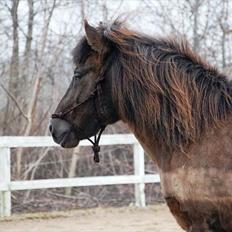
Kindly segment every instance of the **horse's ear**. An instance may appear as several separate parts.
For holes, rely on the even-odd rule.
[[[84,25],[86,36],[87,41],[89,45],[90,45],[92,49],[98,52],[102,52],[101,51],[103,47],[103,42],[102,37],[99,31],[95,28],[88,24],[87,20],[84,20]]]

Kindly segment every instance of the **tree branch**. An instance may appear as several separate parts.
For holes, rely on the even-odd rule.
[[[22,115],[27,121],[29,120],[28,117],[23,111],[16,99],[14,95],[9,91],[7,89],[3,84],[4,83],[0,83],[0,84],[2,88],[7,94],[9,97],[15,104],[17,108]]]

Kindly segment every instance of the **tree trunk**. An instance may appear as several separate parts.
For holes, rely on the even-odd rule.
[[[195,52],[199,52],[200,40],[198,32],[199,20],[198,22],[199,18],[199,12],[200,4],[201,4],[200,0],[195,0],[194,5],[192,7],[192,11],[194,16],[193,33],[193,48]]]
[[[18,10],[19,0],[16,0],[12,1],[12,7],[9,9],[10,11],[12,23],[13,33],[12,40],[13,38],[12,52],[10,64],[10,77],[8,85],[8,89],[16,98],[17,100],[18,91],[17,93],[18,88],[19,66],[19,47],[18,26]],[[10,100],[11,99],[7,98],[7,103],[6,108],[3,125],[3,134],[8,134],[8,124],[11,119],[11,117],[14,117],[14,110],[10,108]]]
[[[78,162],[79,157],[78,157],[80,149],[79,147],[76,147],[73,152],[71,162],[69,169],[68,178],[73,178],[75,176],[76,170],[77,160]],[[68,188],[66,188],[65,191],[65,195],[70,196],[72,192],[72,188],[70,187]]]
[[[53,5],[51,9],[48,14],[48,17],[46,18],[45,19],[43,31],[41,41],[41,48],[39,52],[38,59],[39,64],[38,65],[38,71],[36,74],[34,85],[32,93],[30,102],[29,103],[27,113],[28,121],[23,136],[29,136],[33,125],[34,111],[35,113],[36,105],[40,89],[40,84],[42,80],[43,66],[43,59],[45,51],[45,49],[47,41],[49,25],[51,20],[52,15],[56,5],[56,0],[53,0]],[[17,172],[17,177],[20,177],[21,171],[21,163],[23,150],[21,147],[16,154]]]
[[[33,36],[33,32],[34,14],[34,4],[33,0],[28,0],[28,16],[27,31],[25,47],[24,54],[23,71],[23,79],[25,84],[27,84],[27,76],[30,70],[30,66],[29,62],[31,54],[31,48]]]

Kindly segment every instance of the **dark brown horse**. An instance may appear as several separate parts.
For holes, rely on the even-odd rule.
[[[232,105],[232,84],[226,77],[215,68],[209,65],[191,50],[185,41],[178,39],[158,39],[143,35],[130,30],[118,22],[108,25],[100,24],[96,29],[85,22],[85,28],[86,36],[82,38],[73,52],[73,59],[76,66],[73,79],[66,93],[59,104],[52,118],[50,128],[54,140],[65,148],[77,146],[80,140],[93,136],[107,125],[122,120],[127,123],[146,151],[159,167],[163,193],[170,210],[183,230],[194,232],[232,232],[232,119],[231,115]]]

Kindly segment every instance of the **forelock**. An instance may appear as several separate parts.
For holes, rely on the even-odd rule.
[[[73,63],[76,65],[81,65],[85,63],[88,58],[92,53],[93,51],[90,46],[87,42],[87,41],[85,37],[83,37],[79,42],[75,48],[74,48],[72,52],[73,58]]]

